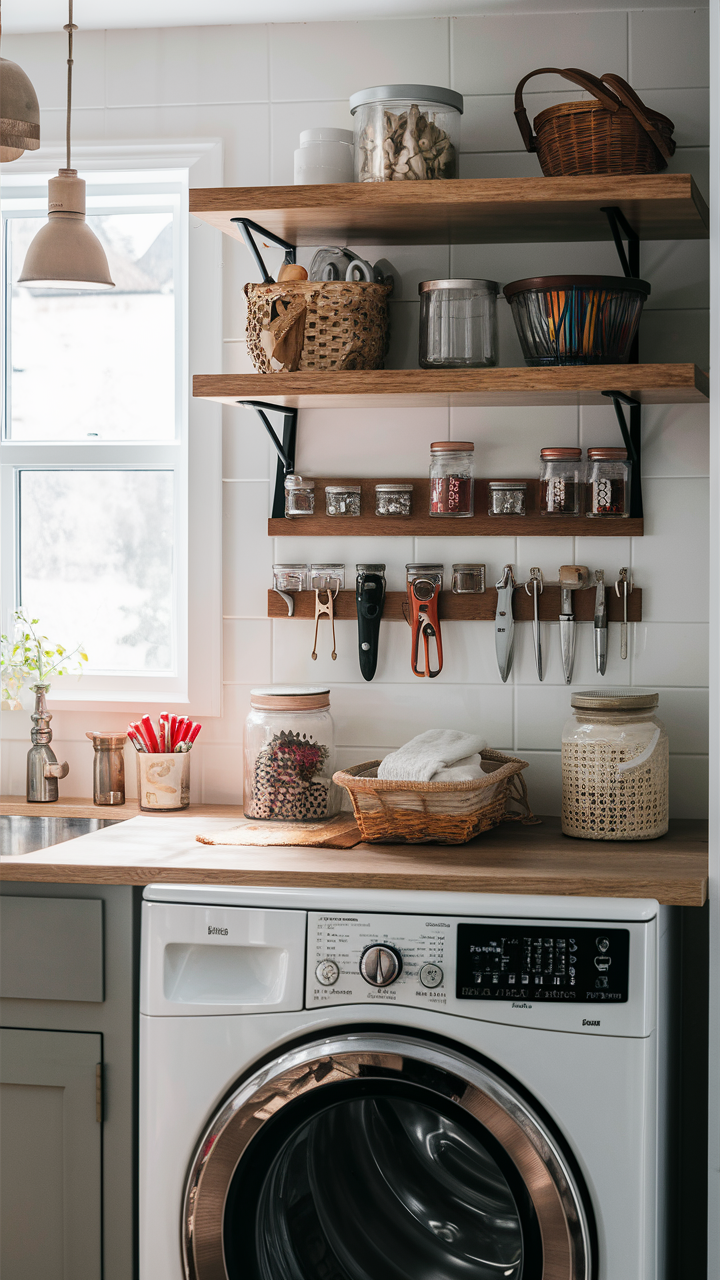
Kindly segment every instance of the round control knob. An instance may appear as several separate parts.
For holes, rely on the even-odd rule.
[[[439,986],[443,983],[444,975],[441,967],[432,963],[426,963],[419,969],[419,979],[422,985],[427,988],[435,988]]]
[[[339,978],[340,972],[339,968],[335,961],[329,959],[325,959],[318,964],[315,971],[315,975],[318,982],[325,986],[331,986],[335,984]]]
[[[399,976],[402,970],[402,958],[400,953],[393,947],[387,944],[375,944],[367,947],[361,958],[360,965],[360,972],[365,981],[374,987],[385,987],[391,985]]]

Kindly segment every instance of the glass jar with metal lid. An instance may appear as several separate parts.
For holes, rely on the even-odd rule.
[[[328,690],[320,687],[274,685],[251,690],[251,710],[245,722],[243,812],[249,818],[283,821],[315,821],[332,816],[339,811],[342,793],[332,781],[334,767],[334,731]]]
[[[474,443],[465,441],[440,441],[431,443],[430,484],[429,512],[430,516],[471,517],[474,510],[473,478],[474,472]]]
[[[456,91],[442,87],[414,84],[397,84],[366,88],[350,96],[350,108],[354,124],[355,162],[355,180],[359,182],[409,181],[458,178],[460,117],[463,112],[463,96]]]
[[[602,448],[588,448],[587,506],[586,513],[587,517],[608,518],[629,518],[630,506],[630,481],[631,463],[627,460],[627,449],[620,447],[606,447]]]
[[[582,449],[573,447],[552,447],[541,449],[540,486],[540,497],[539,501],[540,513],[547,516],[577,516],[581,514],[582,506],[584,467],[582,463]]]
[[[346,484],[346,485],[325,486],[325,493],[326,515],[330,517],[359,517],[361,513],[361,485]]]
[[[521,516],[526,515],[526,493],[527,485],[525,481],[517,480],[497,480],[488,482],[488,514],[492,516],[512,515]]]
[[[475,368],[496,366],[498,358],[497,302],[499,286],[496,281],[477,279],[443,279],[422,281],[418,287],[420,298],[419,363],[422,368]]]
[[[375,516],[393,516],[410,517],[412,510],[413,483],[390,482],[375,484]]]
[[[295,474],[290,474],[285,477],[284,483],[285,499],[285,516],[290,517],[310,515],[314,515],[315,481]]]
[[[562,736],[562,830],[566,835],[595,840],[644,840],[656,838],[668,832],[668,795],[669,757],[668,736],[664,725],[654,712],[660,699],[658,693],[609,690],[574,693],[571,698],[573,713],[564,726]]]

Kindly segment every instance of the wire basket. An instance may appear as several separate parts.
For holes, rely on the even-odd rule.
[[[481,754],[486,775],[480,779],[464,782],[420,782],[377,779],[378,761],[371,761],[335,773],[332,780],[349,791],[356,820],[363,839],[368,842],[461,844],[505,821],[537,822],[530,810],[525,782],[521,775],[529,763],[486,748]],[[509,808],[514,803],[519,811]]]
[[[381,368],[388,349],[388,300],[393,284],[351,281],[282,281],[268,284],[249,283],[244,287],[248,305],[247,336],[248,349],[256,370],[260,373],[338,370],[371,370]]]
[[[623,277],[579,276],[560,276],[527,279],[510,283],[502,290],[509,302],[526,364],[531,367],[627,363],[644,304],[651,286],[642,280]]]

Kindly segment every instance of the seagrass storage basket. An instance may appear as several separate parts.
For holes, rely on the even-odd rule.
[[[486,777],[466,782],[406,782],[378,779],[377,772],[380,761],[371,761],[335,773],[332,780],[348,790],[358,826],[364,840],[370,842],[461,844],[494,827],[504,820],[536,822],[530,810],[522,770],[528,767],[527,762],[487,748],[481,752]],[[510,803],[518,806],[518,813],[509,809]]]
[[[537,152],[544,176],[557,176],[653,174],[666,168],[668,159],[674,154],[673,123],[668,117],[647,107],[625,80],[616,75],[606,74],[599,78],[578,69],[543,68],[529,73],[518,85],[515,96],[515,115],[527,152]],[[558,74],[593,95],[593,100],[574,101],[548,107],[535,118],[531,129],[523,102],[522,91],[528,80],[539,74]]]
[[[245,287],[248,308],[247,329],[248,349],[255,368],[260,373],[338,370],[369,370],[381,368],[388,349],[388,299],[393,284],[358,281],[282,281],[268,284],[249,283]]]

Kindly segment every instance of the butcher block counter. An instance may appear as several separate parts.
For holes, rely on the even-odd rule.
[[[653,898],[668,905],[703,906],[707,895],[707,825],[699,820],[674,820],[666,837],[646,842],[592,842],[563,837],[559,818],[545,817],[537,827],[508,822],[462,846],[359,844],[349,849],[208,845],[197,842],[196,835],[212,836],[242,821],[242,809],[232,806],[193,806],[179,814],[140,814],[134,801],[121,807],[101,808],[86,800],[66,800],[49,805],[27,804],[22,797],[1,797],[0,814],[121,819],[117,824],[44,850],[0,858],[0,879],[29,882],[121,884],[141,885],[158,882],[465,892],[574,895],[598,897]]]

